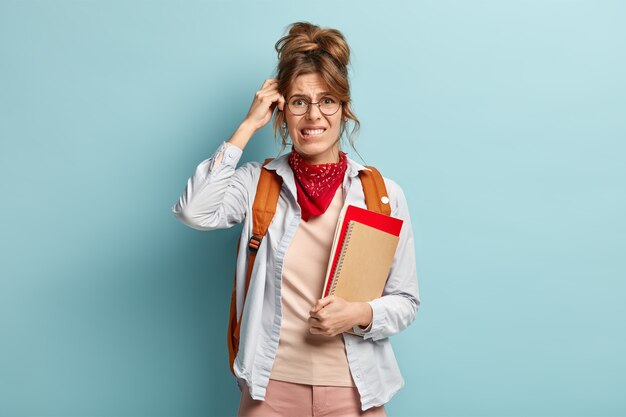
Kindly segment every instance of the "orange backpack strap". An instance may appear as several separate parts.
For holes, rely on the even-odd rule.
[[[253,217],[252,222],[253,229],[249,245],[250,250],[256,253],[262,240],[265,235],[274,216],[281,189],[282,179],[275,171],[262,168],[252,209],[252,213]],[[264,161],[263,167],[273,159],[269,158]]]
[[[390,215],[391,211],[390,202],[383,177],[377,169],[371,166],[366,166],[372,171],[365,170],[361,170],[359,174],[364,192],[366,205],[368,210],[377,212],[386,215]]]
[[[252,210],[252,236],[248,243],[249,252],[244,295],[244,305],[250,283],[252,271],[257,252],[264,237],[275,214],[282,184],[282,179],[275,171],[264,169],[265,165],[273,159],[269,158],[264,161],[261,171]],[[234,360],[238,351],[240,332],[241,320],[238,321],[236,303],[236,274],[235,281],[231,297],[230,316],[228,331],[228,342],[230,366],[231,371],[234,375]]]

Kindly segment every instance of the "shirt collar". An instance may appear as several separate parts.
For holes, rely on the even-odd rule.
[[[288,160],[289,153],[287,153],[278,157],[274,159],[265,166],[266,169],[271,170],[275,170],[278,174],[284,178],[286,173],[289,172],[287,175],[291,174],[291,169],[289,165]],[[366,170],[371,171],[370,169],[360,164],[348,157],[347,158],[348,162],[347,173],[348,176],[353,177],[357,176],[361,170]]]

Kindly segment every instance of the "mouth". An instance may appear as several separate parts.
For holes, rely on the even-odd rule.
[[[300,132],[303,138],[308,139],[314,138],[319,136],[323,134],[326,130],[325,128],[320,128],[316,129],[301,129]]]

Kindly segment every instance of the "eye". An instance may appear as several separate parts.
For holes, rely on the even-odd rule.
[[[338,101],[336,98],[329,96],[328,97],[324,97],[322,101],[323,104],[334,104]]]
[[[302,100],[304,99],[297,98],[291,101],[292,105],[299,106],[304,106],[306,105],[306,101]]]

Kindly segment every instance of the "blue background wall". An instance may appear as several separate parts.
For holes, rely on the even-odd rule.
[[[390,416],[626,416],[626,344],[625,261],[626,95],[626,6],[621,1],[479,1],[333,2],[19,1],[0,0],[0,28],[0,414],[4,416],[207,416],[235,414],[239,393],[228,371],[225,332],[238,229],[204,233],[184,227],[169,212],[196,165],[229,137],[247,112],[254,93],[273,74],[276,58],[273,46],[288,24],[301,19],[343,30],[353,50],[352,86],[355,111],[363,123],[358,148],[362,156],[404,187],[414,224],[422,306],[415,323],[392,341],[407,384],[388,406]],[[269,126],[257,134],[244,153],[244,160],[257,160],[277,153]]]

